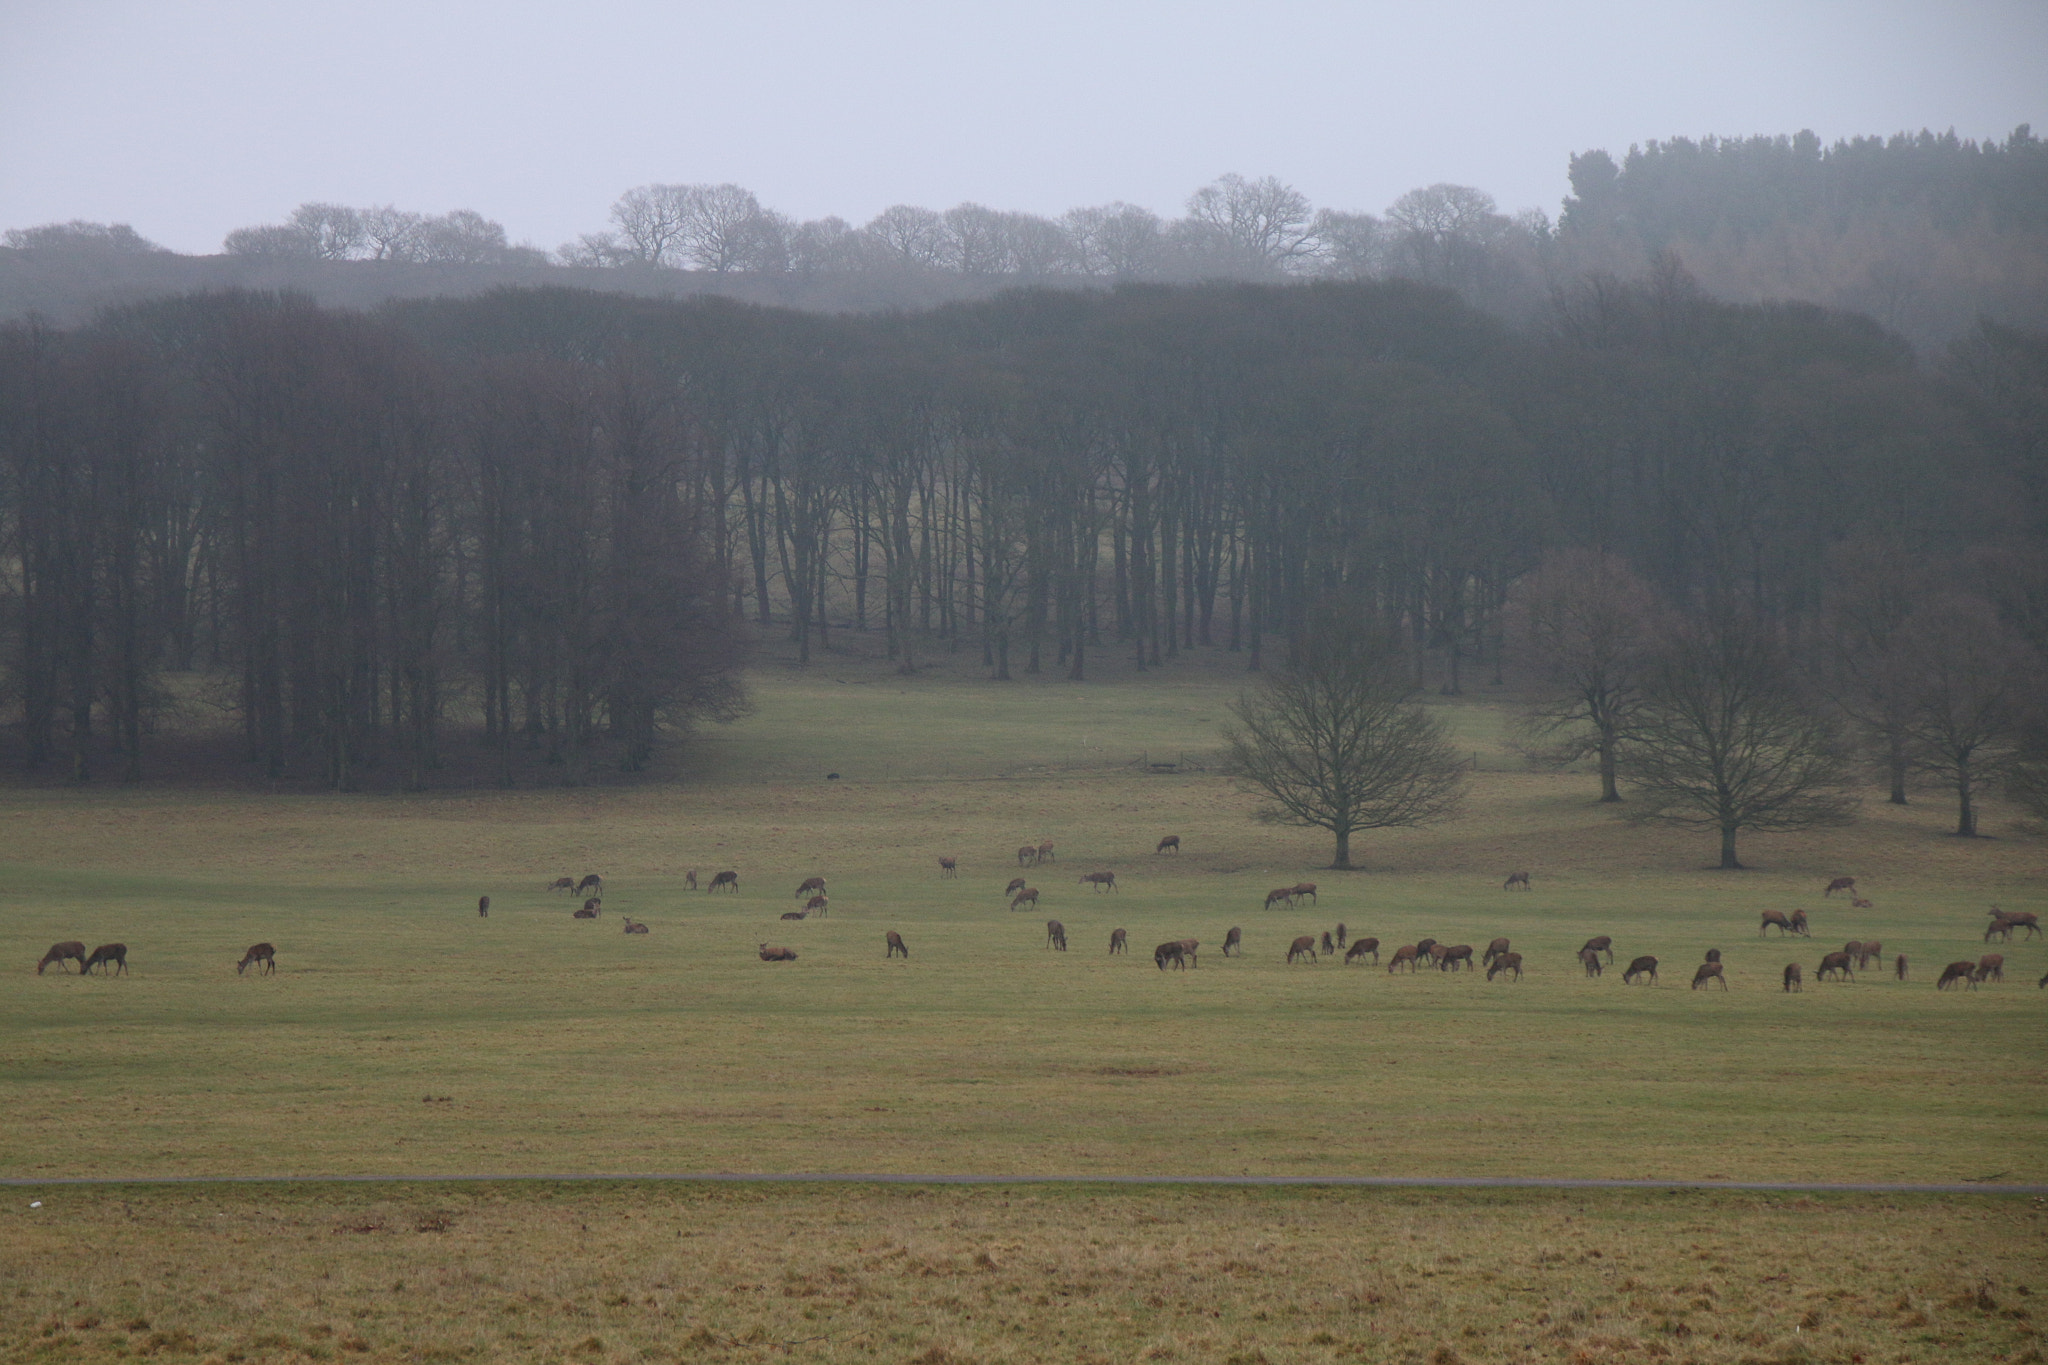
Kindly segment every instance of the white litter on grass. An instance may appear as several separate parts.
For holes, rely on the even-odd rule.
[[[29,1206],[32,1209],[37,1209],[42,1207],[42,1201],[38,1200],[36,1201],[32,1201]]]

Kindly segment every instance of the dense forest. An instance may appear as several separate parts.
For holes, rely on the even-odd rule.
[[[1636,282],[1593,279],[1562,296],[1543,327],[1514,329],[1443,289],[1406,281],[1017,291],[919,313],[832,317],[705,298],[676,303],[552,288],[393,304],[364,316],[277,294],[200,294],[117,310],[70,331],[32,322],[0,328],[0,645],[8,720],[29,771],[142,776],[175,676],[234,719],[253,772],[332,785],[431,784],[450,744],[482,745],[507,783],[540,755],[554,781],[645,765],[662,731],[733,710],[744,622],[787,635],[802,660],[846,630],[873,632],[906,671],[935,649],[976,651],[996,680],[1034,672],[1085,681],[1104,650],[1151,670],[1194,650],[1232,651],[1259,670],[1320,604],[1336,601],[1396,625],[1421,680],[1450,693],[1513,668],[1517,592],[1572,552],[1622,564],[1661,611],[1762,623],[1801,654],[1832,659],[1845,709],[1900,623],[1931,604],[2011,651],[2048,651],[2048,340],[1986,324],[1936,368],[1868,319],[1803,305],[1737,306],[1709,300],[1670,262]]]

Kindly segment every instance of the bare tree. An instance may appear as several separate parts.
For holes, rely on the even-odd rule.
[[[1877,541],[1851,541],[1829,553],[1829,585],[1820,622],[1826,649],[1816,671],[1829,697],[1884,755],[1891,804],[1906,805],[1910,756],[1909,714],[1912,708],[1912,671],[1907,659],[1902,629],[1928,588],[1929,576],[1900,545]]]
[[[1350,836],[1363,830],[1418,826],[1449,818],[1459,810],[1465,781],[1463,766],[1446,737],[1444,725],[1416,702],[1412,675],[1397,640],[1332,612],[1298,633],[1285,670],[1269,675],[1257,690],[1244,695],[1230,708],[1242,728],[1225,731],[1231,765],[1243,788],[1269,799],[1257,817],[1263,821],[1329,830],[1336,840],[1332,868],[1351,869]]]
[[[1390,245],[1390,235],[1385,224],[1370,214],[1323,209],[1317,213],[1313,226],[1316,254],[1322,273],[1339,279],[1358,280],[1373,278],[1385,272]]]
[[[1958,803],[1957,838],[1977,837],[1976,797],[1979,788],[2002,777],[2012,765],[2027,703],[2040,694],[2040,662],[1989,604],[1975,597],[1953,595],[1928,601],[1899,630],[1907,702],[1904,718],[1914,764],[1956,792]]]
[[[1758,622],[1726,618],[1682,623],[1669,629],[1644,677],[1644,696],[1631,727],[1622,767],[1642,803],[1632,818],[1717,830],[1721,838],[1720,868],[1741,869],[1735,841],[1742,830],[1785,831],[1846,823],[1857,803],[1844,789],[1847,769],[1833,725],[1800,696],[1778,640]]]
[[[677,266],[687,241],[690,224],[690,186],[653,184],[626,191],[610,210],[610,216],[618,231],[615,237],[608,236],[601,241],[585,237],[584,243],[600,252],[609,251],[615,258],[653,266]]]
[[[1566,760],[1597,754],[1603,802],[1621,801],[1616,780],[1618,751],[1640,700],[1639,677],[1654,638],[1656,603],[1650,588],[1619,557],[1588,548],[1552,552],[1537,570],[1515,586],[1509,607],[1516,650],[1549,687],[1551,695],[1531,708],[1527,717],[1538,734],[1561,737],[1556,756]]]
[[[108,224],[78,220],[62,223],[54,223],[19,229],[8,229],[0,235],[0,244],[19,250],[86,251],[128,254],[162,253],[168,250],[140,236],[128,224]]]
[[[765,213],[753,193],[734,183],[711,185],[696,185],[666,188],[678,190],[683,225],[678,240],[683,258],[696,268],[722,274],[758,266],[763,253]]]
[[[1253,181],[1233,172],[1196,191],[1186,203],[1189,219],[1221,235],[1234,248],[1253,258],[1279,267],[1309,254],[1314,240],[1313,216],[1308,198],[1271,176]]]
[[[413,246],[422,222],[421,214],[398,209],[390,204],[359,210],[357,222],[371,260],[398,261],[412,258]]]
[[[884,255],[902,265],[929,268],[942,264],[946,248],[946,229],[943,217],[934,210],[910,205],[895,205],[883,211],[860,231],[880,247]]]
[[[291,215],[288,225],[304,234],[309,239],[313,255],[322,260],[345,260],[355,258],[365,242],[365,231],[361,215],[357,209],[338,204],[309,202],[299,206]]]
[[[289,225],[265,225],[235,229],[227,234],[223,242],[223,253],[234,256],[297,260],[317,259],[317,242],[312,236],[300,228]]]
[[[1118,202],[1108,205],[1070,210],[1060,223],[1085,274],[1118,278],[1128,278],[1148,274],[1157,268],[1164,245],[1164,227],[1157,215],[1139,206]]]

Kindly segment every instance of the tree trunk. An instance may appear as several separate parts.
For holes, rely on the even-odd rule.
[[[1350,830],[1341,828],[1335,831],[1335,853],[1331,868],[1335,870],[1354,870],[1349,851]]]
[[[1890,738],[1888,760],[1890,786],[1889,803],[1902,806],[1907,805],[1906,780],[1909,765],[1905,749],[1905,739],[1902,733],[1895,731]]]
[[[1969,765],[1965,763],[1958,766],[1957,785],[1959,800],[1958,822],[1954,837],[1965,838],[1977,838],[1977,822],[1972,798],[1973,794]]]
[[[1720,868],[1724,870],[1739,870],[1743,867],[1736,855],[1736,837],[1739,826],[1723,825],[1722,832]]]
[[[1603,735],[1598,748],[1599,768],[1602,787],[1601,803],[1617,803],[1623,800],[1618,791],[1617,782],[1615,743],[1612,735]]]

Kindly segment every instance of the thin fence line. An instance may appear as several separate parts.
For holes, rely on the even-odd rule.
[[[964,1186],[1049,1185],[1144,1187],[1271,1187],[1699,1191],[1809,1193],[1974,1194],[2009,1196],[2048,1196],[2048,1184],[2006,1184],[1976,1181],[1949,1183],[1749,1181],[1516,1177],[1290,1176],[1228,1176],[821,1173],[640,1173],[243,1175],[0,1177],[0,1187],[23,1188],[207,1185],[558,1184],[731,1184]]]

